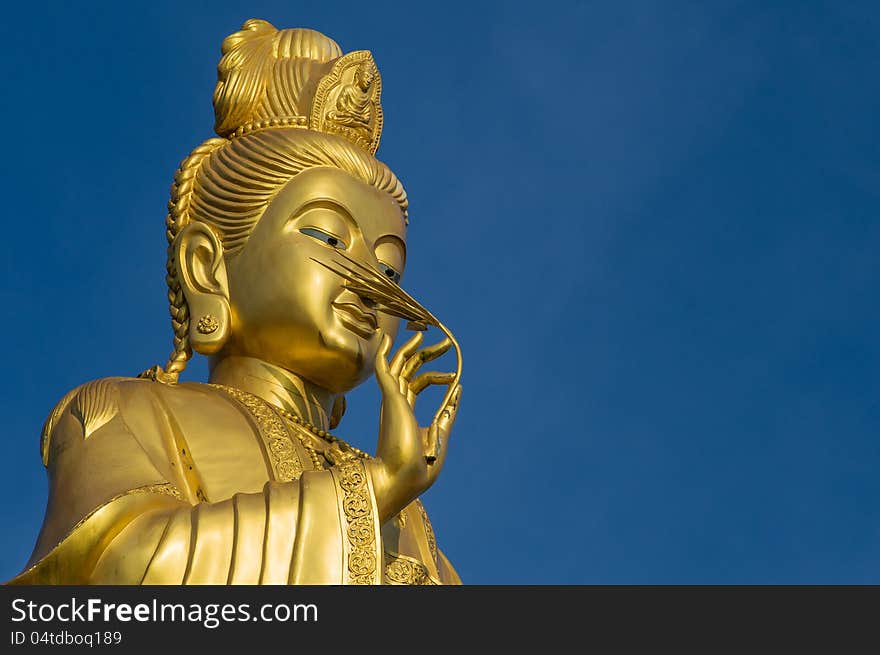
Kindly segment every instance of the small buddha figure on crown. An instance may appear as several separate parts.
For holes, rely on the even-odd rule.
[[[329,113],[329,118],[335,123],[361,129],[367,129],[370,123],[372,115],[371,89],[376,72],[374,66],[368,61],[364,61],[356,68],[353,83],[344,85],[341,90],[336,102],[336,109]]]

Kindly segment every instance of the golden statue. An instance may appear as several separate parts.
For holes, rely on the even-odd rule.
[[[223,42],[214,99],[216,134],[189,154],[175,174],[166,222],[168,244],[167,279],[175,346],[168,362],[133,378],[103,378],[73,389],[54,407],[43,428],[41,450],[51,486],[45,519],[30,561],[13,584],[434,584],[461,583],[455,571],[439,548],[419,495],[437,480],[460,399],[461,352],[450,331],[399,286],[406,256],[407,197],[395,173],[374,157],[382,130],[380,75],[369,51],[344,54],[332,39],[309,29],[277,29],[263,20],[250,20]],[[370,456],[331,434],[344,413],[344,394],[375,373],[383,396],[376,456]],[[417,395],[431,384],[447,386],[431,426],[420,427],[412,411]],[[210,383],[177,382],[193,350],[210,357]],[[457,371],[420,373],[420,366],[455,348]],[[389,351],[402,317],[416,333],[389,360]],[[447,338],[422,349],[423,330],[437,325]]]

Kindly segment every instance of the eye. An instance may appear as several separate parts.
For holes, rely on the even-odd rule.
[[[325,243],[335,248],[343,250],[347,248],[347,245],[340,239],[319,229],[310,227],[305,227],[298,230],[302,233]]]
[[[380,261],[380,268],[383,273],[390,279],[394,282],[399,284],[401,278],[401,274],[393,268],[387,264]]]

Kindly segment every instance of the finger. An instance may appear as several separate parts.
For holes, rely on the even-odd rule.
[[[462,388],[460,384],[457,387],[450,400],[440,413],[437,420],[441,435],[450,433],[459,409]]]
[[[390,374],[387,358],[391,347],[391,338],[388,334],[383,334],[381,340],[375,359],[375,369],[377,381],[383,394],[387,393],[398,388],[396,377]]]
[[[392,359],[390,366],[390,371],[392,375],[397,376],[399,375],[403,366],[406,361],[419,347],[423,339],[424,334],[421,332],[416,332],[397,352]]]
[[[402,378],[398,378],[398,382],[401,392],[405,394],[410,407],[414,409],[417,397],[424,389],[431,385],[449,385],[454,381],[456,373],[427,372],[422,374],[411,383]]]
[[[389,354],[392,343],[391,336],[384,332],[380,330],[381,334],[381,339],[379,347],[377,350],[377,357],[381,357],[387,361],[388,354]]]
[[[440,455],[440,449],[442,444],[442,440],[439,434],[439,430],[437,420],[431,423],[428,429],[427,436],[427,445],[425,457],[426,462],[430,465],[438,464],[438,459]]]
[[[416,395],[420,393],[429,386],[434,385],[451,384],[455,379],[457,373],[451,372],[435,372],[431,371],[420,374],[416,379],[409,383],[409,390]]]
[[[449,437],[457,415],[462,391],[462,386],[458,385],[450,401],[431,424],[428,433],[429,448],[426,457],[427,463],[441,467],[445,459],[448,446]]]
[[[404,365],[401,374],[402,378],[409,380],[423,364],[438,358],[448,351],[452,345],[451,339],[445,338],[443,340],[416,353],[409,358]]]

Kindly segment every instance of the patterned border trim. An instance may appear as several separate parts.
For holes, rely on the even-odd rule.
[[[157,484],[147,485],[130,490],[128,494],[145,493],[156,493],[171,496],[179,500],[184,500],[184,499],[179,489],[174,485],[170,483],[161,483]]]
[[[376,581],[377,565],[377,542],[374,519],[366,469],[359,460],[342,464],[332,469],[337,475],[337,483],[343,492],[342,505],[347,525],[346,533],[350,546],[348,557],[348,570],[351,584],[372,584]]]
[[[266,402],[249,393],[236,388],[223,385],[213,384],[211,386],[223,391],[237,400],[247,409],[257,422],[261,435],[272,458],[273,467],[276,479],[280,481],[291,481],[299,478],[304,470],[293,443],[289,435],[284,421],[271,408]]]
[[[438,559],[438,552],[436,538],[432,524],[424,507],[420,500],[416,498],[415,503],[424,523],[429,548],[436,565],[439,564]]]
[[[431,576],[424,564],[413,558],[390,551],[385,551],[385,576],[388,583],[394,585],[441,585],[442,583]]]

